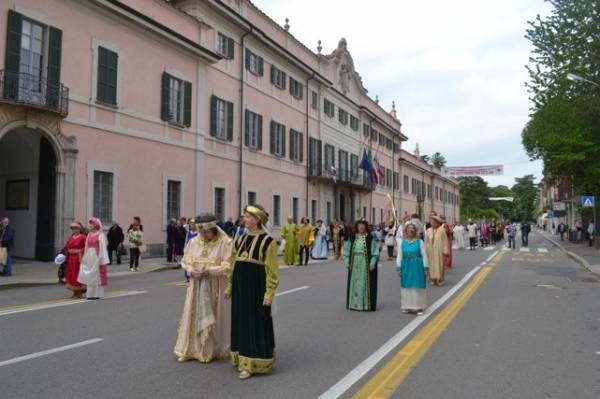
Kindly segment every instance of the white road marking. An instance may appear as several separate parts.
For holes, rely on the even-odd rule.
[[[319,399],[335,399],[341,396],[380,362],[384,358],[399,345],[415,330],[422,324],[439,308],[443,305],[475,275],[481,268],[481,266],[477,266],[470,271],[455,285],[443,296],[425,311],[424,315],[415,318],[401,330],[397,333],[376,351],[352,370],[339,381],[325,392],[319,396]],[[495,251],[488,259],[493,258],[499,251]]]
[[[6,366],[25,361],[45,356],[52,354],[69,350],[92,344],[97,343],[104,340],[101,338],[94,338],[92,339],[72,344],[51,349],[34,353],[27,355],[14,358],[3,361],[0,362],[0,367]]]
[[[538,252],[543,253],[548,253],[548,249],[546,248],[538,248]]]
[[[277,292],[275,296],[280,296],[295,292],[310,288],[309,286],[301,286],[303,287],[299,287],[285,291],[278,293]]]
[[[97,302],[95,301],[89,301],[85,299],[80,300],[76,300],[53,303],[40,304],[36,305],[28,306],[27,305],[16,307],[13,309],[2,311],[0,309],[0,317],[14,314],[32,311],[48,309],[79,304]],[[101,300],[106,300],[116,298],[128,296],[138,295],[147,293],[147,291],[128,291],[122,293],[116,294],[111,296],[111,293],[107,293],[108,296]]]
[[[487,251],[490,251],[495,250],[495,247],[491,246],[487,246],[487,247],[482,248]]]
[[[530,252],[530,249],[527,247],[521,247],[520,250],[520,252]]]
[[[511,250],[511,248],[504,246],[502,247],[502,251],[507,251]]]

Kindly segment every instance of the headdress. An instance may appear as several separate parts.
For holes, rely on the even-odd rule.
[[[100,219],[96,217],[93,217],[89,219],[88,223],[89,223],[95,226],[97,230],[101,231],[103,228],[102,229],[102,224]]]
[[[258,219],[262,224],[266,224],[268,221],[268,217],[265,212],[257,207],[251,205],[247,205],[244,210],[245,213],[248,213],[252,215]]]

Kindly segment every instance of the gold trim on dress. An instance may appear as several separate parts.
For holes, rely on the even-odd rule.
[[[231,364],[238,367],[242,371],[246,371],[253,374],[264,374],[268,373],[272,370],[274,363],[276,359],[274,351],[273,358],[269,359],[252,358],[240,355],[239,352],[230,352],[230,356]]]

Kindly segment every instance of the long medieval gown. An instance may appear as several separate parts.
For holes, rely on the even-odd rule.
[[[429,271],[425,249],[425,245],[419,238],[412,241],[403,240],[398,251],[396,267],[397,272],[400,273],[401,297],[401,309],[408,311],[421,311],[425,309],[427,305],[426,288],[426,273]]]
[[[316,234],[314,244],[311,253],[313,259],[328,259],[328,250],[327,233],[327,229],[325,225],[321,225],[321,227],[316,227]]]
[[[67,262],[65,275],[66,279],[66,288],[76,293],[86,290],[86,286],[78,281],[79,272],[86,241],[86,234],[78,234],[77,236],[73,235],[69,238],[65,246],[66,252],[66,262]]]
[[[190,276],[194,269],[207,272],[209,276],[199,279],[191,277],[188,287],[174,351],[175,355],[186,360],[193,359],[206,363],[217,358],[225,358],[229,355],[230,343],[231,309],[230,302],[225,299],[224,295],[231,263],[232,240],[225,233],[220,233],[212,240],[205,240],[198,236],[190,240],[186,246],[182,260],[182,267]]]
[[[460,250],[464,250],[465,248],[465,230],[463,225],[459,224],[455,226],[453,230],[454,234],[454,238],[458,249]]]
[[[442,226],[444,229],[446,235],[447,241],[447,252],[448,253],[444,254],[443,264],[445,268],[450,269],[452,266],[452,259],[453,261],[452,252],[452,231],[450,227],[446,222]]]
[[[426,239],[425,244],[428,263],[430,271],[430,279],[435,284],[442,284],[444,280],[444,268],[443,259],[448,250],[448,246],[447,237],[444,229],[441,226],[435,230],[433,227],[428,228],[426,232]]]
[[[346,305],[347,309],[362,311],[375,311],[377,300],[377,265],[379,257],[379,246],[376,240],[369,234],[357,234],[352,236],[345,242],[343,253],[345,266],[348,268],[348,274],[346,300]]]
[[[289,223],[282,226],[281,235],[285,241],[284,254],[284,263],[287,265],[296,265],[299,261],[299,252],[298,243],[296,239],[296,233],[298,229],[297,225],[293,223]]]
[[[109,263],[107,247],[107,240],[104,233],[96,232],[88,234],[83,258],[81,264],[78,279],[79,282],[87,286],[86,294],[87,298],[102,298],[104,295],[104,290],[108,282],[107,264]]]
[[[276,241],[261,229],[253,232],[249,232],[235,241],[233,251],[234,261],[227,290],[231,295],[232,314],[231,341],[231,363],[241,371],[245,371],[252,374],[257,373],[270,373],[275,361],[275,345],[273,323],[270,306],[263,306],[264,299],[273,300],[279,281],[279,275],[277,255],[278,248]]]

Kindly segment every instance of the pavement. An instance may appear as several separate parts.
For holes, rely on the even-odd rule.
[[[0,291],[0,373],[3,398],[219,398],[355,398],[374,387],[381,390],[368,396],[375,397],[468,399],[577,398],[600,398],[600,317],[596,307],[600,300],[600,280],[534,232],[529,247],[507,250],[500,245],[475,251],[454,251],[454,264],[443,287],[428,287],[429,310],[422,317],[401,313],[398,277],[393,263],[382,256],[379,271],[378,308],[376,312],[356,312],[345,310],[346,271],[339,261],[326,261],[303,267],[282,268],[274,317],[277,361],[272,374],[239,381],[236,371],[224,360],[205,365],[197,362],[178,363],[172,352],[186,289],[181,270],[166,270],[155,273],[130,273],[128,278],[110,280],[105,300],[89,302],[66,299],[71,294],[59,285],[33,286]],[[415,358],[415,363],[406,368],[405,358]],[[392,370],[383,380],[377,375]]]
[[[548,232],[541,230],[537,232],[554,245],[576,261],[588,270],[593,273],[600,275],[600,250],[594,247],[590,247],[587,240],[583,242],[577,243],[566,240],[560,240],[560,234],[553,235]]]

